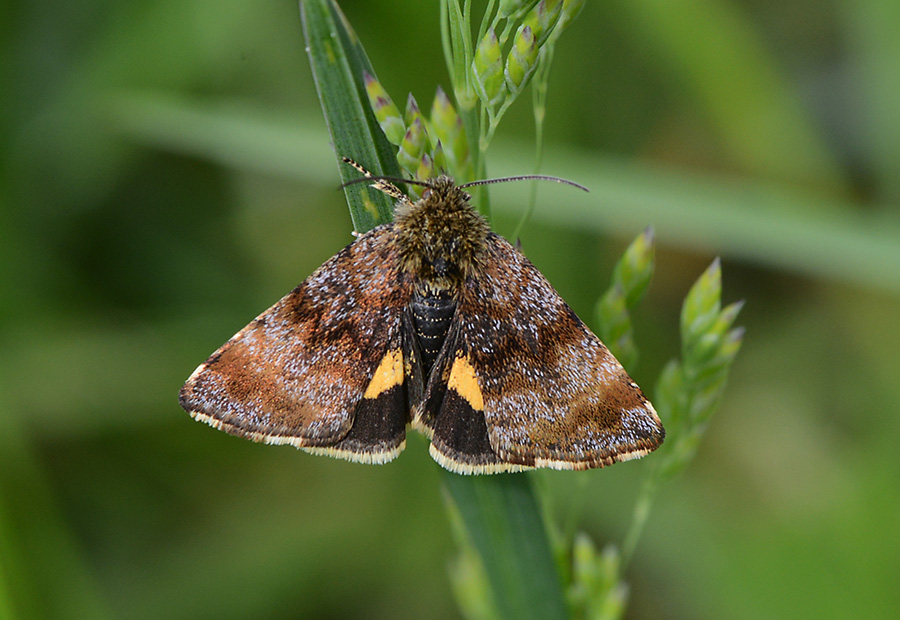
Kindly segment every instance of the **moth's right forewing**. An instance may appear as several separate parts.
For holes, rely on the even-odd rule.
[[[401,313],[409,303],[411,284],[402,276],[392,225],[384,225],[364,235],[321,266],[309,278],[229,340],[193,373],[179,394],[182,405],[193,417],[232,434],[267,443],[289,443],[301,448],[333,446],[349,433],[358,407],[376,371],[394,347],[402,364],[402,354],[399,350]],[[399,424],[400,439],[390,439],[395,444],[401,440],[408,413],[404,412]],[[386,453],[397,445],[370,449]],[[340,453],[333,456],[354,458]]]

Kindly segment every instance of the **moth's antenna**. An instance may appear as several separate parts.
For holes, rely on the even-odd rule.
[[[350,180],[342,184],[341,188],[358,183],[373,181],[373,187],[396,199],[403,200],[409,199],[396,187],[395,183],[413,185],[429,188],[435,187],[430,181],[425,181],[395,177],[384,175],[374,175],[359,163],[347,157],[342,157],[343,162],[358,170],[364,177]],[[573,181],[558,177],[545,175],[521,175],[473,181],[459,185],[459,190],[475,186],[494,184],[513,181],[534,180],[544,180],[569,185],[588,192],[588,188]]]
[[[373,176],[366,168],[354,160],[345,156],[341,158],[344,163],[349,165],[361,173],[366,177],[369,178]]]
[[[427,181],[408,179],[397,177],[375,175],[371,175],[366,177],[361,177],[349,180],[341,184],[340,187],[341,188],[355,184],[371,181],[378,182],[407,184],[432,188],[433,184]]]
[[[459,186],[460,188],[514,181],[531,180],[545,180],[564,184],[572,186],[589,193],[588,188],[572,181],[558,177],[543,175],[522,175],[520,176],[514,176],[474,181],[463,184]]]
[[[395,177],[374,175],[359,163],[347,157],[342,157],[342,161],[355,169],[365,176],[347,181],[340,186],[342,189],[348,186],[358,183],[373,181],[372,187],[384,193],[395,200],[408,202],[408,198],[394,183],[421,185],[431,187],[427,183]]]

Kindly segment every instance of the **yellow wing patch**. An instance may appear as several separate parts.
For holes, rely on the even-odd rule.
[[[456,357],[452,366],[448,382],[448,388],[454,390],[469,403],[473,410],[478,411],[484,411],[484,403],[482,393],[478,385],[474,369],[465,357]]]
[[[394,349],[386,353],[376,370],[364,394],[364,398],[369,399],[374,399],[396,385],[402,385],[404,378],[404,372],[403,355],[401,349]]]

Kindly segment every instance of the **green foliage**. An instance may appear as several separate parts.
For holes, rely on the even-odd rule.
[[[542,0],[538,2],[502,2],[494,12],[491,3],[482,15],[475,44],[472,39],[473,25],[476,21],[469,2],[460,3],[456,0],[442,0],[442,29],[445,58],[466,128],[471,137],[478,136],[476,171],[483,174],[485,155],[493,135],[506,112],[532,78],[538,66],[549,68],[556,39],[582,8],[582,1]],[[543,72],[541,81],[545,89],[547,74]]]
[[[572,581],[569,588],[569,598],[573,611],[572,620],[614,620],[621,618],[626,608],[628,588],[621,579],[621,559],[618,549],[611,544],[599,554],[591,540],[586,534],[579,534],[574,538],[572,554]]]
[[[659,382],[659,396],[655,399],[660,412],[668,422],[670,434],[674,435],[674,441],[670,441],[660,468],[662,476],[667,477],[681,470],[692,460],[710,418],[720,401],[728,371],[742,344],[744,329],[731,327],[744,303],[736,302],[721,309],[721,263],[717,258],[693,286],[684,302],[681,318],[682,360],[670,362],[664,369]]]
[[[667,428],[667,439],[654,461],[636,505],[632,522],[624,543],[624,555],[626,563],[631,557],[648,518],[650,509],[659,484],[685,468],[693,459],[706,428],[721,399],[728,373],[743,341],[743,327],[731,327],[744,302],[735,302],[721,309],[721,263],[717,258],[694,284],[684,301],[681,316],[682,359],[670,361],[664,368],[658,380],[654,403]]]
[[[614,268],[611,285],[601,297],[595,308],[595,316],[598,326],[598,335],[626,369],[634,369],[638,356],[629,309],[634,308],[643,297],[650,283],[654,267],[653,229],[649,227],[632,242]]]
[[[424,116],[412,95],[408,96],[406,109],[403,117],[379,82],[369,74],[364,75],[370,104],[387,139],[398,148],[397,163],[414,179],[424,180],[433,177],[437,173],[449,173],[457,179],[472,179],[472,161],[461,119],[445,94],[439,87],[433,101],[429,119]],[[413,195],[418,193],[412,186]]]
[[[504,92],[505,86],[503,79],[503,61],[498,39],[493,29],[489,29],[483,38],[476,47],[472,65],[473,83],[476,93],[487,108],[493,108],[501,103],[506,93]]]
[[[538,54],[538,47],[531,27],[527,25],[521,25],[517,31],[513,42],[513,46],[506,61],[505,73],[507,89],[511,92],[516,92],[522,88],[536,66]]]

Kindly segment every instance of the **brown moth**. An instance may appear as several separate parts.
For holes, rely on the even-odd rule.
[[[270,444],[290,444],[308,452],[366,463],[385,463],[403,451],[408,424],[431,439],[430,454],[444,468],[462,474],[495,473],[533,468],[588,469],[640,457],[660,446],[666,433],[654,409],[621,365],[521,252],[495,233],[470,204],[470,196],[448,176],[427,181],[421,200],[413,202],[386,179],[375,179],[374,186],[397,200],[394,220],[360,236],[232,338],[194,371],[180,392],[180,403],[193,417],[231,434]]]

